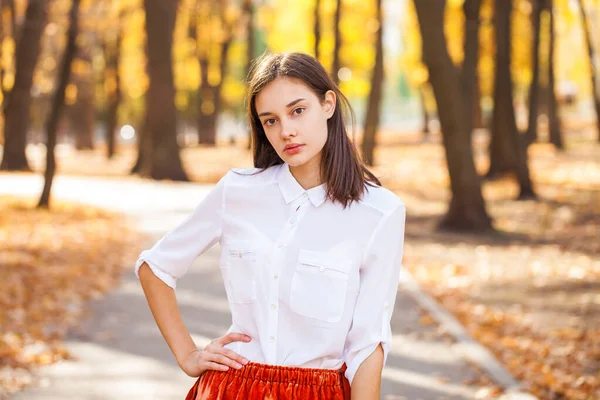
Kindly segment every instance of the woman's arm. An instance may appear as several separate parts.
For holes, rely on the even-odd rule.
[[[139,276],[142,287],[152,313],[159,329],[181,368],[186,374],[192,377],[199,376],[208,369],[225,371],[230,367],[238,369],[247,364],[248,360],[223,346],[234,341],[250,341],[251,337],[238,333],[230,333],[214,340],[203,350],[198,349],[184,323],[179,310],[174,290],[153,274],[148,264],[144,262],[139,269]]]
[[[381,345],[378,345],[374,352],[362,362],[357,371],[352,382],[351,389],[351,400],[380,400],[380,394],[381,376],[384,359],[384,354]]]
[[[358,387],[365,387],[364,381],[370,385],[378,385],[381,380],[380,376],[375,377],[375,372],[380,374],[390,349],[392,339],[391,324],[391,317],[394,309],[398,286],[403,250],[403,243],[405,216],[405,206],[401,204],[383,217],[372,234],[364,254],[360,270],[360,286],[358,296],[355,304],[351,327],[347,335],[344,350],[345,360],[347,367],[345,374],[354,389],[354,380],[360,370],[363,376],[360,380]]]
[[[160,331],[180,366],[187,356],[197,349],[195,344],[183,322],[177,303],[174,290],[157,277],[152,272],[147,263],[144,262],[139,270],[139,276],[142,287],[152,313]]]

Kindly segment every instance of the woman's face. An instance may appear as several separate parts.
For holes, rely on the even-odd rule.
[[[299,80],[283,77],[279,77],[263,88],[255,98],[256,111],[268,140],[283,161],[294,167],[302,165],[314,159],[315,165],[320,165],[321,152],[326,142],[328,133],[327,121],[333,114],[337,103],[334,91],[327,91],[323,104],[309,87]]]

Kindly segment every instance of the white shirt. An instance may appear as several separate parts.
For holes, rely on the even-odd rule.
[[[347,367],[346,376],[351,383],[359,366],[381,342],[386,360],[392,339],[390,323],[396,297],[403,249],[405,218],[405,206],[397,196],[385,188],[368,186],[363,198],[345,209],[339,204],[326,199],[325,184],[306,190],[298,183],[285,162],[252,176],[259,168],[231,169],[200,203],[192,214],[149,249],[141,253],[135,267],[136,276],[144,260],[156,276],[173,288],[197,257],[217,242],[221,245],[220,266],[232,315],[232,324],[228,332],[240,332],[251,336],[251,342],[235,342],[225,346],[256,363],[314,368],[339,369],[345,361]]]

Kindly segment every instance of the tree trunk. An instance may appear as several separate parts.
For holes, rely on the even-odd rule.
[[[430,132],[429,123],[429,113],[427,109],[426,104],[425,95],[423,86],[422,84],[419,88],[419,97],[421,105],[421,108],[423,120],[422,131],[424,135],[424,139],[428,139],[430,136],[431,130]]]
[[[38,204],[38,208],[49,208],[51,188],[56,167],[54,150],[56,145],[58,123],[64,106],[65,98],[65,91],[70,79],[71,71],[71,65],[76,53],[76,42],[78,31],[79,8],[80,0],[73,0],[71,4],[70,17],[70,24],[67,36],[67,42],[59,71],[58,80],[46,126],[47,138],[47,149],[45,179],[44,187]]]
[[[208,82],[208,74],[209,62],[207,58],[209,54],[205,53],[204,54],[199,61],[201,71],[201,81],[198,98],[198,120],[197,124],[198,138],[198,144],[201,144],[213,146],[216,144],[216,117],[215,113],[216,109],[215,105],[217,100],[214,97],[215,93],[214,89]]]
[[[73,135],[75,140],[75,148],[78,150],[89,150],[94,148],[94,143],[95,107],[95,86],[91,72],[88,74],[71,74],[71,81],[77,88],[77,98],[74,104],[70,105],[68,114],[71,127],[71,135]],[[78,61],[91,63],[91,57],[85,48],[78,51],[80,57]]]
[[[145,154],[150,153],[151,149],[149,149],[150,143],[148,139],[148,135],[146,132],[147,121],[148,117],[147,112],[141,128],[136,131],[138,156],[137,157],[136,162],[132,168],[131,174],[141,174],[142,168],[144,164]]]
[[[314,54],[316,59],[319,59],[319,46],[321,38],[320,16],[321,0],[315,0],[314,17],[313,34],[314,32]]]
[[[107,108],[106,131],[107,155],[107,159],[112,159],[115,153],[116,131],[118,124],[118,110],[121,100],[121,96],[119,66],[121,50],[122,34],[119,30],[117,34],[116,44],[106,43],[104,47],[105,49],[106,67],[105,72],[106,82],[114,82],[114,87],[109,87],[107,91],[108,104]]]
[[[423,58],[429,70],[430,81],[434,93],[443,134],[443,140],[450,179],[450,186],[452,197],[448,211],[440,224],[440,228],[463,231],[485,231],[491,229],[491,220],[487,214],[481,190],[481,183],[474,166],[470,135],[466,127],[462,102],[455,100],[461,97],[461,78],[448,53],[443,29],[446,0],[414,0],[414,2],[423,42]]]
[[[342,45],[342,37],[340,28],[341,14],[342,4],[342,0],[336,0],[336,7],[334,17],[334,45],[332,66],[331,70],[331,74],[332,78],[337,85],[340,82],[338,74],[341,67],[340,54],[341,49]]]
[[[214,109],[214,117],[215,123],[214,136],[214,140],[216,143],[218,123],[218,118],[221,113],[222,105],[222,89],[226,74],[227,74],[228,59],[229,49],[231,45],[233,37],[229,36],[231,37],[227,37],[221,45],[220,57],[219,62],[219,67],[221,79],[217,85],[213,87]]]
[[[494,80],[494,106],[492,118],[490,150],[490,166],[486,178],[494,178],[515,169],[517,162],[517,156],[512,147],[511,138],[517,135],[517,130],[514,110],[513,106],[512,83],[510,72],[510,36],[509,27],[506,20],[510,20],[510,10],[504,5],[500,5],[496,10],[496,24],[495,28],[496,44],[496,64]]]
[[[253,0],[244,0],[244,12],[246,16],[246,58],[245,75],[248,79],[251,69],[252,63],[255,55],[255,43],[254,39],[255,33],[254,7],[252,1]]]
[[[598,78],[595,66],[595,52],[593,46],[590,29],[587,18],[587,13],[584,5],[583,0],[578,0],[581,12],[582,25],[589,57],[591,76],[592,91],[596,115],[598,141],[600,141],[600,95],[598,91]]]
[[[527,145],[528,145],[538,140],[538,131],[537,127],[540,85],[539,79],[540,71],[540,42],[541,26],[542,4],[539,3],[543,0],[531,0],[532,8],[531,22],[533,34],[532,47],[532,80],[529,89],[529,106],[528,127],[525,139]]]
[[[512,3],[504,0],[495,0],[495,36],[497,49],[496,62],[494,105],[490,159],[490,167],[487,176],[491,177],[506,172],[515,172],[520,188],[519,199],[535,198],[527,164],[527,147],[524,139],[517,129],[515,113],[513,103],[513,93],[511,71],[511,25]]]
[[[549,32],[550,37],[549,44],[549,49],[548,72],[549,76],[548,85],[548,102],[549,140],[558,150],[564,150],[564,147],[560,125],[561,126],[557,109],[558,105],[556,97],[556,85],[554,65],[554,56],[556,43],[555,38],[554,13],[553,6],[553,0],[546,0],[546,5],[549,16],[550,23]]]
[[[246,31],[246,66],[245,71],[246,79],[249,81],[252,64],[255,54],[255,33],[254,6],[251,0],[244,0],[244,9],[246,16],[246,24],[247,22]],[[247,132],[247,148],[251,150],[252,142],[251,135],[251,131],[248,127]]]
[[[372,74],[370,90],[365,121],[364,122],[362,147],[362,151],[365,163],[370,166],[374,165],[374,150],[376,142],[376,136],[379,125],[382,88],[384,77],[384,70],[383,59],[384,61],[383,46],[382,0],[376,0],[377,19],[379,23],[379,27],[376,33],[375,65]]]
[[[221,45],[219,64],[221,79],[214,87],[207,82],[204,84],[208,77],[206,70],[208,69],[208,60],[201,60],[202,76],[203,82],[201,96],[202,102],[208,101],[212,105],[209,109],[205,109],[201,106],[199,111],[198,130],[199,144],[205,144],[214,146],[216,143],[218,123],[218,118],[221,111],[222,99],[222,95],[221,91],[223,82],[227,71],[227,58],[229,49],[232,41],[232,37],[228,37]],[[205,113],[210,110],[210,113]]]
[[[94,132],[95,109],[93,95],[89,88],[84,87],[89,86],[90,82],[84,81],[80,81],[78,85],[79,89],[78,94],[78,98],[75,104],[71,106],[71,115],[70,119],[72,131],[71,133],[74,137],[75,141],[75,148],[78,150],[90,150],[94,148],[93,134]]]
[[[173,35],[178,5],[178,1],[144,0],[146,15],[147,57],[147,69],[150,82],[146,96],[146,123],[144,127],[144,134],[149,142],[143,161],[141,175],[155,179],[167,179],[175,181],[189,181],[183,168],[180,157],[180,151],[177,139],[176,109],[174,100],[175,94],[172,65],[172,47]]]
[[[484,125],[482,109],[481,104],[481,86],[479,80],[478,73],[474,82],[474,90],[473,113],[473,125],[474,129],[483,129]]]
[[[465,17],[464,56],[461,72],[461,85],[463,97],[465,128],[471,137],[474,128],[475,106],[476,82],[478,78],[477,67],[479,56],[479,19],[481,4],[481,0],[466,0],[463,5],[463,10]]]
[[[4,128],[4,153],[0,170],[23,171],[30,171],[25,152],[30,117],[29,113],[31,101],[31,90],[34,72],[40,52],[41,36],[47,22],[47,0],[28,1],[24,24],[19,42],[16,47],[15,62],[15,81],[9,97],[5,99],[4,108],[5,123]]]

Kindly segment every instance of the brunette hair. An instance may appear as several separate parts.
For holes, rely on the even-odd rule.
[[[381,186],[380,182],[364,165],[355,146],[348,137],[344,118],[349,113],[354,128],[355,116],[348,100],[329,76],[324,67],[312,56],[302,53],[289,53],[269,54],[265,53],[254,61],[248,79],[248,92],[247,97],[248,121],[251,128],[251,139],[254,167],[264,169],[284,163],[268,140],[256,110],[255,99],[264,87],[279,77],[286,77],[301,81],[312,90],[322,103],[325,101],[325,93],[330,90],[336,94],[337,102],[333,115],[327,120],[328,136],[322,152],[321,163],[321,181],[325,183],[327,197],[333,201],[339,201],[345,208],[353,201],[359,201],[365,190],[365,185]]]

